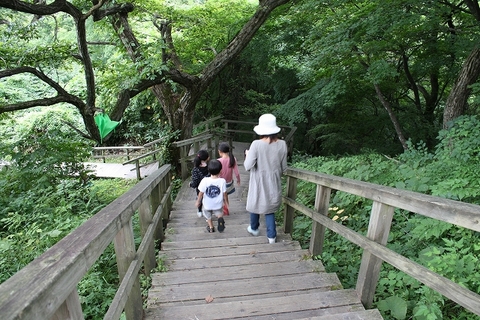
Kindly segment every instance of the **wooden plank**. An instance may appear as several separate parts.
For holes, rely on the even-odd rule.
[[[221,281],[244,279],[257,278],[279,275],[289,275],[313,273],[325,273],[324,265],[319,261],[307,260],[305,261],[298,261],[274,262],[263,264],[262,268],[255,264],[227,266],[223,266],[221,270],[222,276]],[[160,273],[156,273],[152,275],[152,282],[156,285],[165,286],[170,285],[218,281],[218,274],[211,272],[209,268],[203,268],[201,269],[196,269],[176,271],[171,271]]]
[[[269,316],[265,319],[277,319],[284,314],[291,317],[283,319],[294,319],[290,316],[296,312],[310,310],[312,315],[324,315],[333,308],[343,306],[347,307],[352,306],[359,308],[358,303],[358,298],[354,290],[337,290],[335,291],[309,293],[283,297],[274,297],[263,299],[242,300],[239,296],[236,301],[221,303],[213,302],[209,304],[204,303],[199,305],[185,306],[174,306],[147,310],[145,320],[168,319],[207,319],[211,320],[224,319],[246,318],[251,319],[259,319],[263,316]],[[228,309],[228,315],[224,312]]]
[[[225,230],[223,233],[216,232],[212,233],[208,233],[206,230],[206,222],[205,226],[199,227],[189,228],[188,230],[184,230],[182,233],[178,233],[174,230],[172,230],[167,227],[166,232],[166,241],[180,241],[183,239],[186,241],[191,241],[195,240],[199,241],[205,238],[207,234],[209,239],[216,239],[237,238],[239,237],[252,236],[247,233],[246,229],[248,225],[246,224],[240,228],[233,228],[228,224],[228,220],[226,219]],[[264,239],[267,244],[265,227],[260,226],[260,235],[258,236]]]
[[[162,251],[168,251],[182,249],[192,249],[205,248],[222,247],[243,246],[257,244],[265,244],[266,242],[263,237],[257,237],[250,236],[246,237],[231,238],[229,237],[219,241],[216,239],[210,239],[204,240],[200,243],[197,241],[179,241],[173,242],[165,241],[161,243]],[[291,241],[290,235],[281,234],[277,234],[277,242]]]
[[[296,320],[384,320],[380,313],[376,308],[371,310],[365,310],[353,312],[326,315],[319,317],[318,316],[305,318]],[[276,318],[278,320],[280,319]]]
[[[2,320],[15,319],[50,319],[68,295],[72,292],[89,269],[112,241],[124,221],[128,221],[134,212],[147,197],[152,190],[170,171],[170,165],[165,165],[152,176],[135,185],[126,193],[115,200],[57,243],[47,251],[0,285],[0,312]]]
[[[240,255],[248,255],[267,252],[277,252],[282,251],[282,252],[299,250],[300,247],[297,241],[287,241],[268,245],[267,243],[263,244],[257,244],[241,246],[224,247],[206,248],[192,249],[168,251],[165,253],[170,259],[187,259],[209,257],[235,256]]]
[[[85,168],[93,171],[93,173],[96,177],[107,178],[137,179],[135,165],[131,164],[123,166],[122,164],[116,163],[91,163],[84,163]],[[140,168],[140,174],[141,178],[151,175],[158,169],[158,163],[153,163],[146,166]]]
[[[178,301],[180,302],[189,301],[194,301],[203,302],[207,296],[211,296],[218,300],[227,297],[242,297],[250,295],[260,295],[274,292],[277,293],[285,293],[292,292],[297,293],[303,290],[312,289],[323,291],[334,289],[340,287],[340,283],[336,274],[324,273],[312,274],[305,274],[300,277],[298,275],[274,276],[267,277],[235,280],[228,280],[228,284],[222,284],[222,278],[221,273],[217,273],[218,280],[213,282],[171,285],[164,287],[155,286],[149,290],[149,294],[157,303]],[[205,270],[214,274],[216,270]]]
[[[356,289],[360,296],[363,305],[368,308],[372,306],[377,285],[380,275],[381,266],[383,261],[369,252],[368,250],[364,250],[357,280]],[[382,245],[386,245],[388,238],[395,208],[375,201],[372,206],[371,213],[367,235],[368,238]]]
[[[480,232],[480,206],[419,193],[355,180],[299,169],[287,168],[287,175],[328,187],[337,190],[346,192],[389,205],[396,208],[400,208],[432,218],[450,223]]]
[[[312,229],[310,242],[309,249],[313,256],[321,255],[323,251],[324,238],[326,229],[326,227],[315,221],[312,221]],[[318,185],[317,186],[316,191],[315,202],[314,207],[317,212],[323,215],[328,216],[328,212],[331,194],[331,189]]]
[[[424,284],[472,312],[480,316],[480,295],[463,287],[447,278],[442,276],[419,264],[371,240],[340,224],[333,221],[327,217],[323,216],[304,206],[288,198],[284,198],[284,203],[292,206],[303,213],[324,225],[331,230],[339,234],[351,242],[356,244],[386,262],[416,279]]]
[[[132,219],[130,218],[122,227],[115,236],[114,241],[115,255],[117,263],[118,274],[121,282],[124,280],[130,267],[130,265],[134,260],[136,255],[135,240],[133,229]],[[142,299],[138,273],[128,274],[129,277],[134,280],[127,298],[124,308],[126,319],[131,320],[139,320],[143,318]],[[126,278],[127,282],[128,278]]]
[[[232,256],[227,259],[224,257],[219,257],[199,258],[183,259],[174,261],[168,260],[168,256],[164,253],[160,253],[159,258],[164,261],[168,270],[188,270],[200,268],[202,269],[229,266],[236,266],[250,264],[265,264],[273,262],[290,261],[298,261],[310,258],[308,250],[295,250],[297,251],[277,252],[267,252],[253,253],[246,255]]]
[[[77,290],[75,288],[68,296],[62,305],[57,309],[55,313],[50,320],[62,320],[66,319],[73,320],[84,320],[83,312],[81,306],[80,298]]]

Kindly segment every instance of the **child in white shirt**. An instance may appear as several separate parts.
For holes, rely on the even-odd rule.
[[[223,216],[223,207],[224,201],[228,205],[228,196],[226,188],[226,183],[225,179],[219,177],[219,174],[222,168],[222,164],[217,160],[211,160],[208,164],[208,169],[210,176],[202,179],[198,187],[199,191],[198,197],[196,203],[197,208],[202,205],[203,216],[207,219],[207,231],[212,234],[215,230],[212,221],[212,213],[218,218],[218,231],[223,232],[225,228],[225,222]]]

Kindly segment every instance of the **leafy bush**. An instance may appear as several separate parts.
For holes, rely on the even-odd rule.
[[[80,139],[78,135],[62,124],[61,120],[70,115],[57,112],[27,114],[23,119],[28,121],[4,131],[6,137],[0,147],[0,159],[7,159],[11,164],[0,172],[0,283],[7,279],[76,228],[106,205],[129,189],[137,181],[119,180],[93,180],[89,178],[89,172],[85,170],[82,162],[90,153],[90,143]],[[86,319],[99,319],[103,317],[114,294],[118,283],[114,252],[110,246],[79,284],[78,288]]]
[[[480,204],[480,173],[478,169],[478,161],[480,154],[480,122],[474,117],[459,117],[448,130],[442,130],[438,137],[439,142],[433,152],[429,151],[423,142],[415,146],[409,141],[410,149],[394,159],[373,153],[340,158],[326,157],[309,158],[304,156],[299,156],[300,162],[294,162],[294,167],[390,186],[476,204]],[[480,233],[401,210],[396,208],[387,246],[391,249],[466,287],[475,292],[480,293],[480,265],[478,259],[480,247]],[[386,319],[480,319],[461,307],[388,264],[383,264],[375,297],[375,303]],[[350,288],[355,286],[361,258],[361,250],[347,240],[327,230],[323,255],[320,257],[328,271],[336,272],[345,287]],[[366,234],[372,202],[347,193],[333,191],[331,199],[329,216],[344,225],[362,234]],[[299,240],[304,248],[308,246],[311,226],[304,216],[296,216],[293,236]],[[299,201],[313,208],[315,192],[314,184],[299,181],[297,193]]]

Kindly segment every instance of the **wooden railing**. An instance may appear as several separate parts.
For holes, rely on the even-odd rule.
[[[222,119],[222,117],[216,117],[195,125],[205,129],[190,139],[174,142],[173,146],[180,148],[180,157],[181,175],[183,180],[187,179],[191,172],[191,164],[194,157],[200,149],[206,149],[212,158],[218,155],[217,152],[220,141],[229,143],[231,147],[233,145],[232,141],[243,142],[251,142],[257,137],[252,128],[259,123],[253,122],[232,120]],[[297,127],[282,126],[278,125],[281,129],[280,136],[284,139],[287,144],[290,156],[292,154],[293,148],[293,136]],[[241,128],[232,128],[232,124],[236,126]],[[219,122],[224,124],[218,127]]]
[[[102,159],[104,164],[107,158],[112,159],[122,159],[126,158],[128,160],[121,163],[124,165],[134,163],[135,167],[137,180],[141,180],[141,175],[140,168],[145,165],[146,165],[144,159],[151,158],[152,161],[157,161],[157,155],[163,152],[163,150],[157,146],[162,145],[163,139],[158,139],[151,142],[145,144],[141,146],[122,146],[100,147],[92,147],[92,158],[97,159]],[[143,160],[143,164],[141,163]]]
[[[287,177],[286,194],[284,198],[285,209],[284,222],[285,232],[291,233],[293,229],[294,214],[296,210],[313,219],[310,246],[310,250],[313,255],[321,254],[323,248],[325,228],[329,229],[364,249],[356,286],[356,290],[363,304],[369,308],[372,304],[382,262],[388,263],[474,313],[480,316],[480,295],[470,290],[387,248],[386,245],[395,208],[399,208],[431,218],[480,232],[480,206],[373,184],[304,170],[289,168],[286,173]],[[373,203],[367,235],[364,236],[334,221],[328,217],[328,212],[330,197],[332,190],[342,191],[368,199],[373,200]],[[298,180],[308,181],[317,185],[314,209],[310,209],[296,201],[297,185]]]
[[[139,271],[142,265],[148,274],[156,265],[155,248],[155,240],[163,238],[163,220],[167,219],[172,206],[171,195],[171,165],[165,165],[107,206],[43,254],[0,285],[0,320],[21,319],[84,319],[76,286],[108,246],[113,241],[116,254],[117,266],[121,282],[117,292],[104,319],[119,319],[124,310],[127,319],[143,319],[143,308],[139,280]],[[135,247],[132,216],[138,211],[142,242],[136,251]]]
[[[127,158],[127,160],[130,160],[130,154],[135,153],[141,152],[146,148],[143,146],[113,146],[109,147],[92,147],[92,158],[97,159],[102,159],[103,163],[105,163],[107,158],[114,158],[112,159],[121,158]]]
[[[195,156],[200,149],[206,149],[211,156],[216,154],[218,148],[219,142],[219,137],[211,133],[202,133],[202,134],[192,138],[172,143],[175,147],[179,148],[180,156],[181,175],[183,180],[187,179],[191,172],[191,166],[188,165],[193,161]]]

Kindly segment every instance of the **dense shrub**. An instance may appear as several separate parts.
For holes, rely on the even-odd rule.
[[[480,123],[476,117],[459,117],[448,130],[442,130],[438,137],[439,143],[431,153],[422,142],[414,147],[410,142],[410,150],[393,159],[389,157],[373,153],[340,158],[324,157],[309,158],[304,156],[299,157],[300,161],[294,161],[294,167],[390,186],[476,204],[480,204],[480,172],[477,167],[480,154]],[[480,294],[480,265],[478,259],[480,252],[480,234],[476,232],[401,210],[396,209],[387,247]],[[376,293],[376,305],[387,319],[479,319],[479,318],[405,274],[384,263]],[[355,286],[361,257],[361,250],[347,240],[327,230],[324,251],[321,258],[328,271],[337,272],[344,286],[350,288]],[[346,226],[362,234],[366,234],[372,202],[359,197],[341,192],[333,192],[330,205],[329,216]],[[304,216],[296,216],[293,235],[307,247],[311,225]],[[299,182],[297,194],[300,202],[311,207],[314,205],[315,187],[312,183]]]
[[[129,189],[137,181],[129,181],[121,179],[109,180],[92,180],[82,163],[90,154],[91,147],[89,143],[82,139],[68,127],[58,120],[69,115],[50,112],[30,115],[28,122],[3,132],[6,138],[0,146],[0,157],[11,164],[0,172],[0,284],[44,252],[106,205]],[[86,319],[102,319],[116,290],[118,279],[114,251],[110,246],[79,284],[78,288]]]

